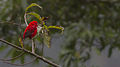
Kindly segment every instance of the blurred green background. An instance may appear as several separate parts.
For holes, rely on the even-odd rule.
[[[32,3],[36,3],[43,7],[43,11],[38,8],[32,8],[31,11],[35,11],[36,12],[42,16],[46,17],[48,16],[50,17],[47,22],[47,25],[59,25],[64,27],[65,29],[63,34],[60,34],[56,33],[52,35],[51,46],[52,44],[51,48],[47,48],[45,45],[44,52],[44,56],[54,62],[61,65],[63,67],[114,67],[112,66],[119,67],[120,65],[120,58],[119,60],[120,53],[119,48],[120,50],[120,2],[116,1],[102,1],[76,0],[0,0],[0,38],[2,38],[6,40],[19,46],[20,46],[18,39],[22,31],[23,34],[25,27],[24,18],[25,8]],[[0,57],[9,57],[14,57],[20,53],[20,51],[15,51],[17,50],[5,44],[0,42]],[[22,63],[26,62],[31,58],[29,57],[32,57],[27,54],[25,54],[25,55],[18,59],[11,62]],[[23,67],[37,67],[39,66],[46,67],[50,65],[47,65],[43,62],[39,60],[39,62],[38,63],[38,59],[34,64],[25,66]],[[28,39],[25,40],[25,45],[26,49],[30,49],[31,47],[31,41]],[[37,50],[38,53],[41,53],[41,47],[40,42],[36,40]],[[0,65],[4,65],[4,67],[17,67],[15,66],[7,65],[4,63],[0,62]],[[22,25],[22,29],[20,26],[18,25]]]

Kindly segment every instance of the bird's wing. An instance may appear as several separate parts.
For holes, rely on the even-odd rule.
[[[29,31],[31,30],[27,30],[25,33],[25,38],[29,37],[33,34]]]

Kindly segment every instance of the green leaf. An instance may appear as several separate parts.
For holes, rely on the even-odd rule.
[[[101,53],[99,49],[97,48],[94,49],[98,55],[101,55]]]
[[[6,49],[8,46],[6,44],[5,46],[1,45],[0,48],[0,52]]]
[[[25,12],[27,12],[29,8],[34,7],[32,6],[36,6],[40,8],[41,9],[43,8],[39,5],[35,3],[33,3],[31,4],[26,8]]]
[[[12,55],[15,50],[14,48],[11,48],[6,54],[5,58]]]
[[[24,47],[23,42],[21,37],[19,37],[19,41],[22,48]]]
[[[51,37],[46,33],[44,33],[44,39],[43,37],[44,40],[43,41],[45,45],[49,48],[50,48],[51,44],[50,45]]]
[[[20,60],[21,64],[24,64],[25,59],[25,55],[24,55],[20,57]]]
[[[44,23],[43,21],[43,25],[46,30],[49,31],[48,28],[48,26],[44,24]]]
[[[64,63],[65,63],[64,67],[70,67],[71,63],[71,60],[72,56],[70,54],[66,59]]]
[[[108,51],[108,57],[111,57],[113,48],[115,47],[111,46],[110,47]]]
[[[60,26],[48,26],[49,30],[51,28],[57,29],[64,30],[64,28]]]
[[[32,15],[38,19],[40,21],[42,21],[41,16],[38,14],[34,12],[31,12],[26,14],[31,15]]]
[[[62,32],[63,34],[64,28],[60,26],[48,26],[48,31],[49,29],[50,33],[60,32],[61,33]]]
[[[14,49],[11,55],[12,57],[13,58],[20,55],[21,53],[21,51]],[[12,64],[13,63],[19,58],[15,58],[17,59],[11,60]],[[22,57],[21,55],[20,58]]]

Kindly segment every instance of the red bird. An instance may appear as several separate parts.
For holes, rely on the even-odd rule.
[[[31,40],[37,33],[37,29],[38,23],[37,21],[33,21],[31,22],[30,22],[28,26],[26,28],[23,35],[23,39],[27,38],[28,36]]]

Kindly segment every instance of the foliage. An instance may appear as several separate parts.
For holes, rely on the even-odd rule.
[[[90,59],[91,58],[91,54],[89,53],[93,50],[96,51],[97,54],[99,54],[107,48],[109,48],[108,51],[108,56],[109,58],[112,54],[113,49],[117,48],[120,49],[120,41],[119,43],[120,37],[120,30],[119,32],[120,27],[120,23],[119,19],[120,15],[120,2],[106,1],[92,1],[68,0],[27,0],[8,0],[4,2],[3,1],[3,5],[1,2],[2,7],[0,13],[1,16],[0,17],[2,21],[2,22],[8,20],[8,21],[12,21],[14,23],[20,24],[20,18],[22,18],[21,22],[24,24],[23,15],[24,15],[24,11],[26,6],[22,7],[23,1],[24,1],[25,4],[23,5],[28,5],[32,3],[36,3],[41,5],[41,6],[45,8],[43,10],[39,10],[39,8],[29,8],[31,9],[27,12],[29,13],[29,11],[34,10],[34,13],[36,13],[40,15],[41,16],[50,16],[50,20],[49,18],[47,25],[45,21],[44,29],[51,30],[52,31],[54,31],[50,29],[56,27],[54,30],[59,29],[61,29],[57,27],[61,26],[64,26],[65,30],[63,34],[64,40],[61,50],[60,57],[59,56],[60,61],[64,67],[69,67],[71,66],[76,67],[80,67],[82,63]],[[4,24],[0,24],[0,37],[4,38],[9,41],[13,43],[18,44],[19,42],[17,37],[21,29],[17,28],[13,28],[17,26],[10,24],[12,25]],[[50,25],[56,25],[51,27]],[[24,45],[28,45],[30,43],[28,43]],[[34,18],[31,20],[28,21],[32,21]],[[38,18],[37,14],[36,17]],[[46,26],[48,26],[48,29],[47,28]],[[11,5],[10,3],[11,1]],[[9,30],[8,28],[9,26]],[[12,38],[11,36],[12,34]]]

